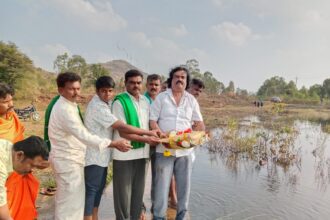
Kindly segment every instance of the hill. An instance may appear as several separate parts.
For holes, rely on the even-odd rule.
[[[110,71],[111,75],[112,78],[117,82],[119,82],[121,78],[124,78],[124,74],[129,70],[132,69],[136,69],[142,72],[145,77],[149,74],[146,73],[142,70],[136,67],[128,62],[124,60],[113,60],[105,63],[101,63],[101,65],[105,68]]]

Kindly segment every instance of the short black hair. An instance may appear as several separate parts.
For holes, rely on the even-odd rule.
[[[96,90],[98,90],[102,88],[115,88],[115,83],[113,79],[111,78],[113,77],[107,76],[102,76],[98,78],[95,83]]]
[[[195,85],[202,89],[206,88],[205,87],[204,82],[201,80],[197,78],[193,78],[191,81],[191,85]]]
[[[41,138],[37,136],[31,136],[21,141],[14,143],[13,147],[14,151],[23,151],[26,159],[27,158],[33,159],[37,156],[40,156],[45,160],[49,159],[48,158],[48,153],[47,146],[44,140]]]
[[[187,75],[186,88],[185,88],[186,90],[189,86],[190,82],[190,75],[189,71],[186,67],[182,66],[178,66],[172,69],[171,70],[169,74],[169,78],[167,79],[168,87],[169,88],[171,88],[172,84],[173,77],[175,72],[180,71],[185,71]]]
[[[77,73],[71,72],[66,72],[58,74],[56,81],[57,81],[57,86],[58,88],[62,88],[65,87],[66,82],[77,82],[77,81],[81,82],[81,78]]]
[[[132,70],[128,70],[125,74],[125,84],[128,80],[128,78],[140,76],[143,80],[143,75],[140,71],[135,69],[130,69]]]
[[[9,85],[5,83],[0,82],[0,98],[4,99],[8,96],[6,95],[10,95],[13,96],[15,93],[14,88]]]
[[[152,81],[157,80],[161,81],[161,76],[157,74],[150,74],[152,75],[148,75],[147,78],[147,82],[148,82]]]

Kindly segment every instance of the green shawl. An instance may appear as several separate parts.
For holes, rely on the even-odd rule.
[[[126,120],[126,123],[132,126],[140,128],[140,125],[138,116],[134,105],[131,99],[127,93],[121,93],[115,97],[113,103],[117,100],[120,102],[123,108]],[[145,146],[145,144],[141,142],[131,141],[131,146],[132,144],[134,150],[135,149],[141,148]]]
[[[145,92],[144,95],[148,100],[150,104],[152,104],[152,100],[153,101],[150,96],[148,92]]]

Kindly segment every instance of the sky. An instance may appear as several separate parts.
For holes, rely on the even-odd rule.
[[[32,59],[35,65],[49,71],[54,71],[53,63],[57,55],[65,53],[72,55],[77,54],[83,56],[88,63],[106,62],[115,59],[124,59],[146,72],[167,75],[170,69],[191,59],[197,59],[202,72],[209,71],[220,81],[227,85],[232,79],[237,87],[253,92],[257,91],[264,81],[273,76],[282,76],[288,82],[292,80],[297,83],[298,89],[304,85],[308,87],[317,83],[321,85],[325,78],[330,78],[330,1],[326,0],[183,0],[141,0],[137,1],[121,0],[2,0],[0,8],[0,41],[13,42]]]

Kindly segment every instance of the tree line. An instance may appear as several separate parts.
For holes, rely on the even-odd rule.
[[[309,99],[320,100],[322,103],[325,98],[330,99],[330,78],[324,80],[322,84],[315,84],[307,88],[303,85],[299,90],[297,87],[295,82],[291,80],[287,83],[283,77],[275,76],[264,81],[263,85],[259,88],[256,95],[262,98],[274,96],[279,96],[284,98],[293,99]]]

